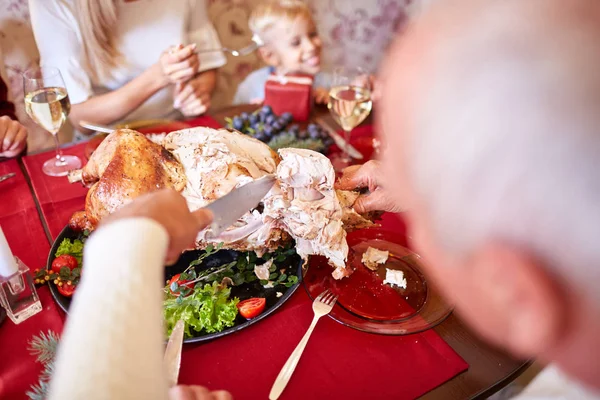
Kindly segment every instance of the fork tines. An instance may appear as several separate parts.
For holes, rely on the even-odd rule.
[[[316,300],[328,305],[333,305],[337,300],[338,296],[333,294],[328,288],[327,290],[321,293],[316,299]]]

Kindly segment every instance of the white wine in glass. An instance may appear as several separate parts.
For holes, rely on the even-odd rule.
[[[34,122],[53,135],[57,152],[55,157],[45,162],[42,168],[45,174],[51,176],[65,176],[70,171],[81,167],[81,161],[77,156],[64,155],[61,150],[57,135],[67,119],[71,106],[66,88],[59,70],[49,67],[28,69],[23,76],[26,112]]]
[[[371,86],[369,75],[359,68],[337,68],[334,74],[333,81],[333,85],[330,90],[328,107],[334,119],[344,131],[346,143],[350,143],[351,131],[368,117],[372,109]],[[342,148],[342,157],[332,160],[336,170],[339,171],[351,164],[352,160],[347,148]]]

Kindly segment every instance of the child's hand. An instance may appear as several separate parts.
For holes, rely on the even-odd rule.
[[[316,104],[327,104],[329,101],[329,92],[326,88],[319,87],[314,90],[313,93],[314,100]]]
[[[2,116],[0,119],[0,157],[7,157],[9,158],[17,156],[25,149],[27,142],[27,130],[20,122],[13,120],[7,116]]]

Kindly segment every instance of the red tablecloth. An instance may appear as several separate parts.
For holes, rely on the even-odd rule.
[[[343,326],[328,318],[323,318],[317,327],[291,381],[282,398],[343,399],[385,398],[410,399],[421,396],[469,367],[434,331],[402,337],[381,336],[360,332]],[[184,346],[180,382],[186,384],[203,384],[215,389],[222,388],[230,390],[237,399],[266,398],[274,379],[308,327],[312,318],[311,302],[303,287],[276,313],[263,322],[242,331],[205,344]],[[38,367],[22,348],[16,350],[9,343],[20,340],[20,346],[34,334],[49,327],[59,331],[62,325],[60,314],[54,308],[15,328],[9,321],[0,331],[0,398],[15,398],[37,380]],[[24,162],[51,234],[54,238],[66,224],[72,213],[83,208],[86,190],[78,184],[69,185],[66,178],[51,178],[42,174],[41,165],[52,153],[46,153],[25,157]],[[386,214],[382,224],[387,228],[403,229],[403,222],[398,216]],[[80,144],[64,150],[68,154],[83,155],[84,145]],[[363,128],[364,132],[356,132],[355,141],[370,134],[370,128]],[[0,204],[7,197],[0,186]],[[10,223],[10,232],[18,232],[19,228]],[[38,252],[47,254],[48,248],[46,243],[44,249]],[[50,299],[44,298],[44,305],[52,304]],[[24,244],[16,245],[22,253]],[[41,295],[48,296],[44,289]]]
[[[44,311],[16,326],[8,318],[0,327],[0,399],[23,399],[32,384],[36,383],[42,368],[41,364],[36,363],[27,350],[27,343],[34,335],[51,330],[60,333],[63,325],[62,317],[47,288],[41,288],[38,292]],[[0,163],[0,175],[12,172],[18,173],[16,177],[0,183],[0,223],[14,254],[32,269],[44,268],[50,247],[36,208],[34,200],[17,160],[10,160]]]

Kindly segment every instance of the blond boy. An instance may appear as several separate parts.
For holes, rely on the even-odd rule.
[[[234,104],[250,103],[261,103],[264,99],[264,87],[269,76],[273,73],[278,75],[293,74],[304,74],[313,75],[315,79],[313,87],[315,99],[319,104],[326,101],[330,78],[326,73],[320,73],[322,44],[310,8],[301,0],[277,0],[263,3],[255,8],[250,17],[249,26],[252,31],[264,44],[259,50],[261,57],[267,66],[251,73],[239,86],[234,99]]]

